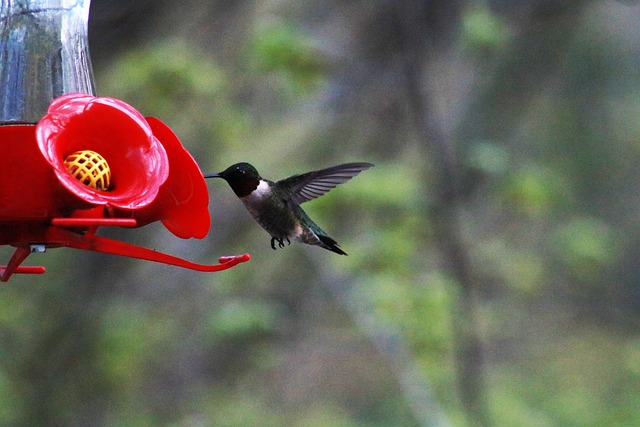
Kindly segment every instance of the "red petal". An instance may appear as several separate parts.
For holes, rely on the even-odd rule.
[[[159,120],[154,118],[146,118],[155,136],[160,140],[168,155],[170,170],[169,177],[161,187],[158,198],[147,208],[135,214],[139,222],[149,222],[158,218],[175,235],[182,238],[204,238],[210,229],[209,198],[208,190],[201,170],[191,155],[182,145],[171,129]]]

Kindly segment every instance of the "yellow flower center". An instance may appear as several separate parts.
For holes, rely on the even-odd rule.
[[[81,182],[91,188],[102,191],[105,191],[109,189],[111,178],[111,173],[109,165],[101,155],[91,150],[81,150],[67,156],[64,163],[70,173]]]

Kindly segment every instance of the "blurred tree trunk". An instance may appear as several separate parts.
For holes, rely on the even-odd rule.
[[[430,66],[452,43],[447,35],[456,29],[459,9],[453,8],[449,1],[439,2],[418,2],[414,4],[400,3],[396,5],[396,15],[399,21],[400,39],[404,55],[403,68],[407,101],[418,138],[426,151],[425,158],[430,159],[434,173],[430,176],[433,199],[426,202],[425,210],[433,220],[436,242],[444,262],[444,267],[459,286],[457,309],[454,315],[455,363],[457,368],[459,396],[470,425],[486,426],[491,425],[484,400],[484,369],[483,346],[478,325],[477,283],[471,270],[470,256],[461,233],[461,220],[460,216],[461,198],[460,184],[462,175],[451,139],[444,131],[436,112],[435,101],[430,95],[436,88],[424,87],[425,76],[436,71]],[[445,10],[448,16],[448,26],[444,26],[440,20]],[[440,26],[429,25],[439,21]]]
[[[519,12],[522,22],[518,35],[503,54],[504,60],[497,59],[491,66],[487,63],[482,67],[485,73],[491,73],[486,83],[468,94],[462,110],[468,113],[458,121],[459,128],[448,134],[436,108],[435,94],[440,90],[432,85],[432,75],[439,70],[432,65],[443,55],[455,56],[455,48],[451,36],[452,29],[459,20],[449,2],[405,2],[396,5],[403,56],[406,97],[418,137],[424,147],[432,168],[429,178],[433,198],[426,203],[425,209],[433,221],[436,240],[446,268],[459,286],[458,304],[454,322],[459,395],[470,424],[482,426],[491,424],[485,400],[484,370],[484,346],[478,324],[479,295],[483,280],[473,271],[471,256],[461,232],[461,207],[469,189],[462,188],[465,171],[460,163],[459,154],[464,152],[466,141],[486,139],[502,141],[510,130],[503,123],[517,123],[519,115],[525,111],[531,97],[555,71],[567,49],[567,42],[571,39],[584,2],[579,0],[567,2],[531,1]],[[450,27],[433,24],[446,8]],[[524,94],[514,97],[514,93]]]

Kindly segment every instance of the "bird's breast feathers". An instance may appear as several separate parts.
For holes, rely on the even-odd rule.
[[[242,198],[248,202],[258,202],[263,200],[267,198],[272,194],[272,190],[268,182],[264,180],[260,180],[258,186],[248,195]]]
[[[269,203],[269,198],[272,193],[272,190],[268,182],[261,179],[258,185],[250,194],[240,198],[247,209],[255,219],[261,222],[261,217],[264,213],[266,208],[268,210]]]

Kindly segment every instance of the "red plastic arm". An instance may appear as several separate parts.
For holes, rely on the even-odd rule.
[[[134,245],[94,235],[80,235],[64,229],[51,228],[48,241],[55,242],[63,246],[79,249],[99,252],[146,260],[180,267],[202,272],[213,272],[225,270],[250,259],[250,255],[246,254],[235,256],[224,256],[219,259],[220,264],[214,265],[209,265],[199,264],[177,257]]]
[[[30,249],[27,247],[17,247],[7,266],[0,266],[0,281],[7,282],[12,274],[41,274],[45,273],[45,268],[41,266],[23,266],[19,265],[30,255]]]
[[[51,220],[51,225],[62,227],[83,227],[106,226],[136,227],[137,223],[136,220],[132,218],[66,218],[55,218]]]

